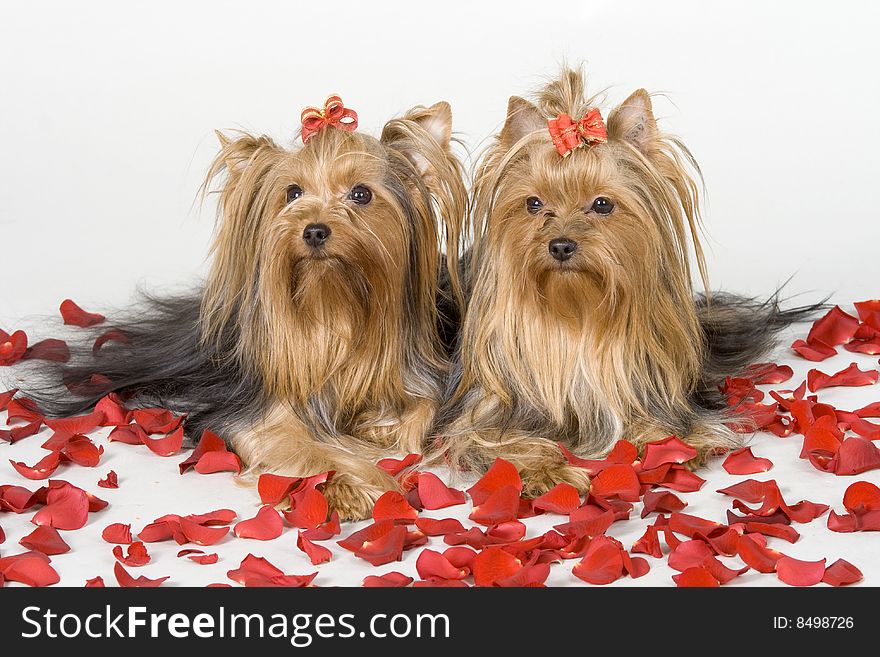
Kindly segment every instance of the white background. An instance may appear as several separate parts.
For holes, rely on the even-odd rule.
[[[877,180],[880,160],[879,4],[871,2],[575,2],[236,2],[3,2],[0,23],[0,230],[4,278],[0,290],[0,327],[12,329],[23,316],[55,312],[61,299],[69,296],[94,309],[124,303],[139,282],[153,289],[186,285],[202,272],[213,223],[213,208],[195,203],[201,178],[217,149],[214,128],[242,128],[290,141],[303,106],[317,104],[334,91],[359,112],[362,128],[377,135],[384,121],[413,105],[445,99],[453,105],[456,130],[473,151],[502,124],[508,96],[530,92],[563,63],[585,62],[593,90],[609,89],[609,102],[618,103],[639,86],[666,96],[654,99],[661,126],[683,137],[703,166],[708,192],[706,212],[710,274],[713,286],[764,295],[794,274],[788,290],[814,298],[829,292],[848,300],[879,295]]]
[[[609,87],[609,101],[617,103],[638,87],[666,94],[654,100],[661,126],[682,136],[703,165],[708,191],[706,214],[710,274],[715,287],[766,295],[794,273],[789,289],[810,299],[834,292],[842,302],[879,295],[877,204],[880,94],[875,67],[880,60],[879,4],[864,2],[571,2],[563,3],[337,2],[317,4],[286,2],[45,2],[0,4],[0,258],[0,327],[13,330],[29,316],[55,313],[60,299],[71,296],[91,311],[125,303],[139,282],[152,289],[185,286],[201,274],[212,228],[212,210],[193,203],[204,171],[217,150],[214,128],[243,128],[289,141],[302,109],[336,91],[359,113],[362,127],[377,135],[384,121],[413,105],[450,100],[457,132],[476,151],[502,123],[508,95],[528,93],[563,62],[586,62],[594,91]],[[109,522],[132,522],[136,531],[156,516],[232,506],[243,519],[256,511],[256,493],[230,484],[228,475],[176,475],[179,457],[161,460],[140,449],[113,443],[98,469],[68,468],[57,474],[112,501],[82,532],[64,533],[75,551],[55,558],[65,584],[76,585],[99,573],[113,585],[111,548],[97,538]],[[177,584],[218,581],[250,551],[267,556],[287,572],[313,572],[289,531],[270,544],[225,539],[219,564],[206,568],[175,559],[176,545],[150,546],[156,563],[132,574],[167,575]],[[801,441],[760,435],[754,450],[777,464],[764,478],[777,478],[788,501],[824,501],[840,512],[843,490],[857,478],[880,483],[877,471],[847,479],[819,473],[797,456]],[[880,581],[874,534],[833,535],[823,517],[799,529],[805,537],[792,547],[774,539],[773,547],[802,559],[846,557],[864,570],[868,584]],[[415,553],[378,571],[335,548],[333,562],[322,569],[317,584],[357,584],[365,574],[399,569],[414,575]],[[713,492],[735,481],[715,462],[702,474],[710,480],[701,492],[686,497],[691,513],[722,521],[730,500]],[[877,399],[876,387],[824,391],[820,398],[848,410]],[[3,457],[33,463],[44,454],[38,436],[4,449]],[[25,516],[3,515],[9,550],[33,527]],[[833,373],[855,359],[862,368],[876,367],[876,359],[843,353],[819,367]],[[643,523],[622,523],[610,531],[628,546],[642,533]],[[635,583],[671,584],[669,568],[652,558],[652,574]],[[96,489],[94,483],[112,467],[120,473],[120,491]],[[572,583],[570,563],[553,569],[550,584]],[[778,357],[796,367],[796,385],[812,365],[787,354]],[[775,584],[775,577],[748,573],[734,584]],[[530,536],[560,519],[547,517],[529,521]],[[36,487],[4,466],[3,482]],[[428,515],[464,515],[468,506]]]

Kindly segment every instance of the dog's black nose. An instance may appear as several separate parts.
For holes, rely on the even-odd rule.
[[[561,262],[570,259],[577,249],[577,243],[569,239],[563,238],[557,238],[549,242],[549,252],[555,259]]]
[[[331,229],[325,224],[308,224],[304,230],[303,235],[303,239],[310,247],[315,248],[319,247],[328,239],[331,234]]]

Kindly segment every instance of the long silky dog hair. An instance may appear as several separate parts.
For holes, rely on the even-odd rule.
[[[442,309],[454,315],[462,297],[457,273],[458,233],[468,200],[460,164],[451,149],[451,109],[444,101],[430,107],[417,107],[386,124],[379,139],[330,125],[310,135],[303,145],[287,150],[268,137],[239,134],[231,138],[218,133],[222,147],[207,175],[205,191],[219,180],[218,222],[210,271],[203,286],[191,294],[175,297],[150,297],[88,336],[71,365],[41,372],[44,385],[26,391],[46,413],[65,416],[86,410],[111,391],[139,406],[157,405],[188,414],[184,428],[191,441],[208,428],[222,435],[243,460],[247,473],[272,472],[303,477],[332,469],[336,473],[323,492],[344,519],[367,517],[377,496],[398,486],[374,461],[391,452],[419,452],[434,421],[448,367]],[[108,330],[119,331],[125,342],[109,342],[93,352],[94,337]]]
[[[586,97],[582,73],[567,69],[538,93],[536,105],[517,96],[510,99],[505,126],[478,166],[474,185],[473,246],[463,259],[468,300],[460,334],[451,399],[445,411],[438,451],[459,468],[484,471],[497,456],[512,461],[521,471],[526,491],[537,495],[562,481],[586,490],[589,482],[584,470],[566,463],[556,441],[581,457],[602,458],[620,438],[628,439],[639,445],[674,434],[698,449],[698,460],[738,443],[717,385],[766,353],[777,330],[814,312],[814,307],[780,311],[776,297],[764,302],[722,293],[695,294],[689,257],[692,253],[705,288],[709,286],[699,236],[699,168],[682,141],[658,130],[648,93],[639,89],[609,114],[605,136],[590,146],[556,150],[547,123],[565,113],[575,121],[594,108],[595,99]]]

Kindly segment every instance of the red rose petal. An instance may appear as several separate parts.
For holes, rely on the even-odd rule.
[[[499,581],[510,577],[517,573],[523,566],[519,559],[507,552],[495,547],[491,547],[482,551],[474,557],[472,564],[474,580],[475,585],[481,587],[494,586]]]
[[[451,518],[443,519],[421,518],[416,519],[416,526],[420,531],[428,536],[443,536],[463,532],[465,529],[459,520]]]
[[[179,468],[180,474],[183,474],[191,468],[195,466],[204,455],[211,452],[218,452],[222,453],[227,452],[227,447],[224,441],[216,434],[208,430],[204,430],[197,445],[187,458],[179,464]]]
[[[0,574],[5,580],[17,582],[33,587],[41,587],[55,584],[60,581],[60,577],[50,563],[49,557],[40,552],[30,551],[20,554],[0,557]]]
[[[812,586],[821,582],[825,572],[825,559],[814,562],[801,561],[788,556],[783,556],[776,562],[776,567],[777,577],[786,584],[793,586]]]
[[[614,582],[624,574],[624,563],[622,553],[622,548],[617,540],[604,536],[597,536],[590,544],[582,560],[575,565],[572,571],[575,576],[591,584],[602,585]]]
[[[329,511],[329,504],[322,492],[315,489],[309,488],[292,496],[291,501],[293,508],[283,514],[285,519],[291,526],[301,529],[313,529],[323,524],[327,519]]]
[[[159,439],[148,438],[143,441],[146,446],[154,453],[163,457],[168,457],[177,454],[180,450],[182,446],[184,435],[184,430],[182,426],[172,432]]]
[[[436,510],[465,503],[466,498],[464,492],[459,490],[448,487],[433,473],[422,472],[418,474],[417,483],[418,495],[424,509],[431,510]]]
[[[108,441],[113,442],[120,442],[131,445],[141,445],[146,443],[149,439],[145,431],[139,426],[134,424],[114,428],[108,436]]]
[[[300,531],[297,540],[297,547],[307,555],[313,565],[318,565],[330,561],[333,553],[327,548],[314,543],[304,536],[302,531]]]
[[[83,435],[76,435],[69,439],[62,451],[63,455],[71,461],[83,467],[95,467],[99,464],[100,459],[104,452],[103,446],[97,446],[87,437]]]
[[[617,497],[622,500],[633,502],[640,500],[640,484],[637,474],[631,465],[617,464],[608,467],[599,472],[592,481],[590,490],[591,494],[606,498]]]
[[[35,402],[29,398],[23,397],[15,398],[8,402],[7,407],[7,426],[16,421],[30,423],[38,421],[42,422],[45,418]]]
[[[58,362],[68,362],[70,358],[70,352],[68,346],[63,340],[57,339],[46,339],[34,344],[27,348],[20,360],[42,360]]]
[[[118,477],[114,470],[110,470],[105,478],[98,481],[98,486],[103,488],[114,489],[118,489]]]
[[[859,369],[856,363],[851,363],[848,367],[832,375],[828,375],[816,369],[811,369],[808,373],[807,381],[809,391],[816,392],[827,387],[844,386],[851,387],[871,385],[878,383],[878,370],[868,370],[864,371]]]
[[[579,492],[575,487],[567,483],[563,482],[558,484],[544,494],[532,501],[532,507],[550,512],[564,515],[568,515],[580,505],[581,501]]]
[[[670,436],[664,439],[648,443],[645,447],[644,455],[642,461],[642,468],[649,470],[660,466],[666,463],[681,464],[693,459],[698,455],[696,449],[685,443],[675,436]]]
[[[128,335],[121,331],[112,329],[101,334],[95,341],[92,348],[93,354],[97,354],[100,350],[102,346],[108,342],[113,341],[123,344],[130,344],[130,339]]]
[[[409,504],[406,499],[401,493],[394,491],[386,491],[376,500],[373,511],[373,517],[376,522],[384,520],[391,520],[401,524],[413,524],[418,516],[418,511]]]
[[[221,472],[233,472],[237,474],[241,472],[242,465],[240,459],[235,453],[227,451],[214,451],[203,454],[193,469],[200,474],[209,474]]]
[[[128,425],[130,420],[130,412],[125,407],[120,397],[115,393],[109,393],[98,402],[95,407],[95,411],[103,414],[102,426],[121,426]]]
[[[58,434],[60,434],[66,437],[71,437],[77,434],[85,434],[93,431],[103,424],[104,417],[102,411],[97,410],[85,415],[56,419],[46,419],[45,424]]]
[[[109,543],[128,545],[132,543],[132,539],[131,528],[129,524],[113,523],[105,528],[102,533],[103,540]]]
[[[799,339],[792,343],[791,348],[802,357],[807,360],[815,362],[822,361],[838,353],[834,348],[817,341],[811,344]]]
[[[170,577],[167,576],[156,579],[151,579],[144,576],[133,578],[123,567],[121,563],[116,562],[114,566],[114,574],[120,586],[126,588],[152,588],[161,586],[162,583]]]
[[[104,580],[101,576],[97,576],[97,577],[86,580],[85,588],[104,588],[105,586]]]
[[[48,454],[32,466],[28,466],[22,462],[9,461],[15,470],[22,476],[31,480],[42,480],[52,475],[58,467],[60,462],[60,452],[54,451]]]
[[[363,587],[370,588],[400,588],[405,587],[413,582],[413,578],[396,571],[393,571],[380,576],[371,575],[364,578],[362,583]]]
[[[716,587],[721,586],[719,582],[705,566],[695,566],[686,569],[679,574],[672,577],[678,587]]]
[[[291,477],[267,473],[263,473],[259,477],[257,486],[261,501],[264,504],[276,505],[283,501],[290,493],[295,488],[302,482],[302,478],[298,477]]]
[[[70,299],[65,299],[60,306],[60,312],[66,325],[71,325],[83,328],[87,328],[101,323],[105,321],[105,317],[99,314],[86,312]]]
[[[70,551],[70,547],[65,543],[56,529],[52,527],[44,526],[39,526],[26,536],[20,539],[19,543],[27,549],[37,551],[47,555],[55,555],[65,553]]]
[[[510,487],[515,489],[518,498],[522,488],[522,482],[519,474],[515,466],[502,458],[497,458],[489,469],[472,487],[467,490],[473,501],[475,507],[483,504],[494,493],[504,488]]]
[[[869,470],[880,469],[880,451],[873,442],[860,437],[847,437],[840,446],[838,452],[834,472],[840,476],[860,474]]]
[[[258,511],[255,517],[241,521],[235,525],[233,531],[236,536],[240,538],[249,538],[257,540],[273,540],[281,535],[283,528],[283,523],[280,514],[270,505],[264,505]]]
[[[43,424],[41,418],[25,425],[15,427],[10,430],[0,430],[0,439],[12,443],[14,443],[24,438],[32,436],[39,432]]]
[[[451,563],[443,554],[429,549],[424,549],[419,555],[416,564],[416,568],[419,575],[423,580],[427,580],[436,578],[448,580],[463,579],[470,574],[470,569],[457,567]]]
[[[90,501],[86,492],[66,482],[50,482],[50,486],[46,496],[47,504],[35,514],[30,521],[37,525],[46,525],[65,530],[72,530],[79,529],[85,525],[88,520]]]
[[[650,491],[646,492],[643,499],[644,505],[641,515],[642,519],[653,512],[669,513],[680,511],[686,507],[687,503],[680,499],[673,492],[662,491]]]
[[[826,315],[815,321],[807,337],[807,342],[813,344],[817,341],[826,345],[835,346],[844,344],[851,340],[859,324],[859,319],[845,312],[838,306],[834,306]]]
[[[880,510],[880,487],[870,482],[862,481],[851,484],[844,493],[843,502],[846,509],[853,513],[860,513],[870,511],[876,511]]]
[[[826,568],[821,581],[832,586],[844,586],[858,582],[863,579],[863,575],[859,569],[850,563],[843,559],[839,559],[835,562]]]
[[[421,462],[422,456],[418,454],[408,454],[404,459],[387,458],[379,460],[377,464],[379,468],[387,472],[390,476],[395,477],[404,471],[411,468]]]
[[[334,509],[330,514],[328,521],[314,528],[306,530],[302,532],[305,537],[313,541],[327,540],[341,533],[341,529],[338,512]]]
[[[122,545],[117,545],[113,548],[112,553],[117,560],[127,566],[134,567],[139,567],[147,564],[150,560],[150,556],[143,542],[138,541],[130,544],[127,548],[127,554],[123,555]]]
[[[14,364],[21,360],[26,354],[28,341],[25,332],[21,331],[16,331],[10,335],[0,330],[0,366],[9,366]]]
[[[519,507],[521,487],[507,485],[495,490],[486,497],[478,504],[475,499],[473,510],[469,517],[472,521],[485,525],[494,525],[516,519]],[[482,490],[477,494],[482,498]]]
[[[205,526],[185,517],[179,518],[179,528],[186,540],[200,545],[207,546],[213,545],[223,538],[228,533],[230,528],[228,526],[218,527]],[[143,540],[147,541],[143,536],[143,532],[138,536]]]
[[[793,371],[791,367],[787,365],[778,365],[774,363],[759,363],[751,365],[747,368],[745,374],[755,385],[772,384],[778,384],[789,380],[793,375]]]
[[[5,392],[0,393],[0,411],[5,411],[7,408],[9,403],[18,392],[18,389],[12,389]]]
[[[762,545],[751,536],[747,534],[739,537],[737,545],[737,553],[743,561],[750,567],[758,572],[767,573],[775,572],[777,562],[783,555],[775,550],[771,550]]]
[[[772,461],[766,458],[759,458],[754,456],[750,446],[731,452],[727,457],[721,466],[730,474],[735,475],[745,475],[761,473],[769,470],[773,465]]]
[[[400,560],[407,535],[406,527],[395,525],[390,521],[384,521],[369,526],[363,530],[356,532],[344,540],[337,543],[341,546],[353,551],[355,555],[377,566]]]

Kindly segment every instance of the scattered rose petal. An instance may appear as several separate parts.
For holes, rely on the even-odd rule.
[[[787,556],[783,556],[776,562],[776,569],[777,577],[786,584],[793,586],[812,586],[821,582],[825,573],[825,559],[813,562],[802,561]]]
[[[413,578],[396,571],[393,571],[380,576],[371,575],[364,578],[362,583],[363,587],[370,588],[400,588],[405,587],[413,582]]]
[[[332,556],[331,552],[328,548],[316,544],[304,536],[302,531],[299,531],[297,541],[297,547],[307,555],[313,565],[318,565],[330,561]]]
[[[821,581],[835,587],[849,585],[863,580],[863,575],[859,569],[844,559],[839,559],[826,568]]]
[[[143,542],[137,541],[127,546],[127,552],[123,556],[123,550],[121,545],[117,545],[113,548],[112,553],[117,560],[127,566],[132,567],[139,567],[147,564],[150,560],[150,556]]]
[[[270,505],[264,505],[258,511],[255,517],[241,521],[235,525],[233,531],[236,536],[240,538],[249,538],[257,540],[273,540],[281,535],[283,528],[283,523],[280,514]]]
[[[727,457],[721,466],[730,474],[735,475],[745,475],[761,473],[769,470],[773,464],[769,459],[756,457],[752,454],[751,447],[747,447],[731,452]]]
[[[70,299],[65,299],[60,306],[60,312],[65,324],[85,328],[97,325],[105,321],[105,317],[99,314],[86,312]]]
[[[122,564],[117,561],[114,565],[114,574],[120,586],[126,588],[152,588],[159,587],[166,580],[170,578],[167,576],[156,579],[152,579],[142,576],[134,578],[123,568]]]
[[[417,483],[418,495],[424,509],[436,510],[465,503],[466,498],[464,492],[446,486],[435,474],[423,472],[418,474]]]
[[[113,523],[105,528],[102,533],[103,540],[109,543],[127,545],[131,544],[132,542],[131,526],[129,524]]]
[[[839,386],[863,386],[876,384],[878,380],[878,370],[868,370],[864,371],[859,369],[856,363],[851,363],[848,367],[832,375],[828,375],[816,369],[811,369],[808,373],[807,381],[809,391],[816,392],[825,388]]]
[[[70,547],[66,544],[56,529],[52,527],[44,526],[39,526],[29,534],[21,539],[19,543],[27,549],[37,551],[47,555],[53,555],[62,554],[70,551]]]
[[[114,470],[110,470],[105,478],[98,481],[98,486],[103,488],[114,489],[118,489],[118,477]]]

